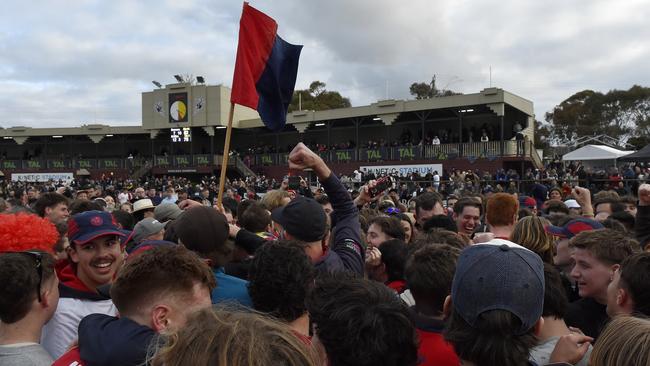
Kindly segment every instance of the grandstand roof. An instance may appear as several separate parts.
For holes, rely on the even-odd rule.
[[[431,110],[452,110],[482,106],[489,108],[498,116],[504,116],[507,105],[530,117],[534,117],[533,102],[499,88],[486,88],[480,92],[471,94],[465,94],[417,100],[384,100],[364,106],[317,111],[294,111],[287,116],[287,125],[293,125],[298,131],[303,132],[314,122],[368,117],[379,119],[385,124],[392,124],[401,113]],[[223,106],[229,103],[230,95],[230,89],[222,86],[216,86],[217,92],[214,98],[219,110],[217,120],[199,124],[183,124],[176,125],[156,123],[145,126],[110,126],[102,124],[91,124],[68,128],[35,128],[19,126],[0,129],[0,137],[7,139],[12,139],[21,144],[31,136],[69,136],[88,135],[93,141],[98,142],[106,135],[118,135],[149,134],[153,139],[162,128],[183,127],[199,127],[209,129],[227,124]],[[261,127],[265,126],[259,118],[249,118],[257,113],[244,107],[237,106],[233,126],[241,129]],[[153,92],[145,92],[143,96],[143,103],[150,96]],[[150,110],[143,106],[143,115]],[[165,91],[162,89],[155,92]]]

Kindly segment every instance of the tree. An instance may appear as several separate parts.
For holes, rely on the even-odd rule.
[[[584,90],[573,95],[566,99],[545,116],[546,121],[549,125],[551,132],[548,138],[555,144],[565,144],[580,137],[604,134],[619,140],[620,144],[624,145],[629,139],[644,140],[644,137],[650,134],[650,88],[643,87],[635,85],[628,90],[611,90],[605,94],[590,90]]]
[[[343,97],[338,91],[329,91],[325,89],[326,85],[324,82],[319,81],[315,81],[310,84],[308,89],[294,91],[291,103],[289,107],[289,112],[295,111],[299,109],[299,104],[301,99],[301,109],[304,110],[315,110],[313,111],[341,108],[346,108],[351,106],[349,98]]]
[[[549,147],[550,137],[551,133],[549,124],[535,119],[534,124],[534,147],[541,149],[545,149]]]
[[[436,76],[434,75],[430,83],[426,83],[422,82],[418,83],[412,83],[409,89],[411,95],[415,96],[416,99],[427,99],[435,97],[449,96],[454,95],[461,94],[451,91],[452,90],[438,89],[436,86]]]

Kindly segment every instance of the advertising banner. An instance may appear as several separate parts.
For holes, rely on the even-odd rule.
[[[433,174],[435,170],[442,176],[443,167],[442,164],[415,164],[413,165],[395,165],[373,166],[361,166],[360,169],[364,174],[372,174],[376,176],[389,175],[404,177],[411,175],[413,173],[417,173],[421,176],[425,176],[427,174]]]
[[[46,182],[51,180],[57,182],[59,181],[70,182],[74,179],[73,173],[60,173],[11,173],[11,181],[34,182]]]

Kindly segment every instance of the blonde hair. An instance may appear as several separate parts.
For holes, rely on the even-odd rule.
[[[511,241],[521,245],[538,254],[544,262],[552,264],[553,262],[553,252],[554,244],[552,236],[545,232],[545,225],[548,225],[548,220],[533,215],[524,217],[517,222],[511,235]]]
[[[295,366],[316,366],[318,358],[315,351],[302,340],[287,325],[256,312],[239,310],[231,310],[221,307],[215,307],[200,310],[189,317],[186,325],[175,333],[161,337],[163,342],[155,342],[163,345],[150,351],[149,363],[153,366],[174,366],[197,365],[226,366],[259,366],[272,365]]]
[[[282,201],[286,198],[291,198],[288,192],[284,190],[271,190],[265,194],[262,198],[260,202],[268,210],[272,212],[276,208],[284,206],[286,204]]]
[[[640,318],[628,316],[620,316],[613,319],[604,330],[601,334],[591,354],[589,365],[594,366],[613,366],[617,365],[632,366],[650,366],[650,319]]]

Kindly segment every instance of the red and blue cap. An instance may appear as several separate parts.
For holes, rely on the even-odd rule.
[[[550,225],[545,228],[547,233],[558,237],[570,239],[575,236],[581,232],[601,229],[605,228],[601,223],[595,220],[586,218],[578,218],[567,222],[563,227]]]
[[[123,230],[119,229],[116,222],[109,212],[93,210],[80,213],[71,217],[68,222],[68,238],[72,243],[81,245],[89,242],[99,237],[111,235],[119,236],[121,239],[128,236]]]
[[[524,207],[528,208],[533,209],[537,207],[537,202],[533,197],[527,196],[522,196],[519,198],[520,204],[523,208]]]

